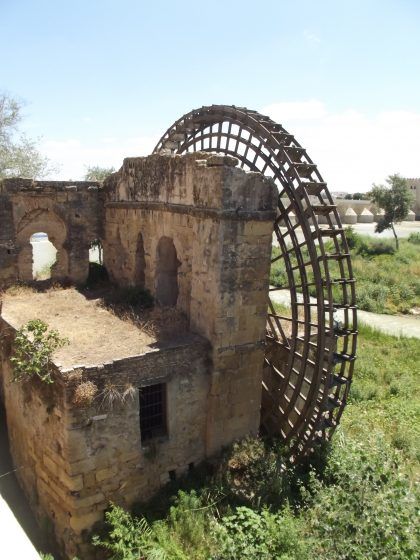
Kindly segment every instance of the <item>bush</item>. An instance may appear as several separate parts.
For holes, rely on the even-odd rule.
[[[15,382],[28,380],[35,376],[45,383],[53,383],[51,365],[51,361],[54,351],[68,343],[67,338],[61,338],[57,330],[48,330],[48,325],[40,319],[35,319],[30,321],[17,331],[14,340],[14,351],[10,360],[13,367],[13,380]]]
[[[110,509],[105,514],[105,519],[109,532],[103,539],[97,535],[94,536],[92,541],[95,546],[104,548],[110,553],[109,560],[137,560],[143,557],[147,551],[147,545],[151,530],[144,518],[135,518],[123,509],[111,503]]]
[[[360,244],[361,240],[361,236],[355,232],[355,230],[351,227],[353,226],[349,226],[345,228],[345,235],[349,249],[354,249]]]
[[[369,282],[367,282],[359,285],[357,292],[357,302],[359,307],[364,310],[378,313],[382,313],[390,293],[390,289],[388,287],[381,284],[376,284]]]
[[[358,245],[356,249],[356,253],[365,256],[391,255],[393,255],[396,251],[395,247],[391,243],[387,241],[379,240],[366,240],[362,239]]]
[[[408,237],[408,242],[412,243],[417,245],[420,244],[420,232],[412,232]]]
[[[414,560],[416,556],[417,531],[416,526],[416,496],[412,493],[409,479],[405,474],[400,454],[392,449],[382,438],[376,437],[367,441],[345,440],[343,445],[335,445],[329,459],[322,481],[313,477],[307,515],[308,522],[307,530],[314,538],[313,554],[325,560],[394,560]]]
[[[236,560],[240,559],[255,560],[269,560],[273,559],[282,560],[303,560],[310,558],[308,545],[302,539],[302,530],[299,520],[287,509],[280,513],[274,514],[265,509],[260,512],[255,511],[246,507],[238,507],[233,514],[222,519],[217,533],[218,545],[218,552],[213,560]]]
[[[290,489],[289,480],[291,473],[285,469],[285,460],[278,446],[272,445],[259,438],[248,438],[234,444],[226,454],[216,477],[222,492],[232,504],[244,504],[248,506],[259,507],[265,504],[281,504],[285,498],[290,496]]]

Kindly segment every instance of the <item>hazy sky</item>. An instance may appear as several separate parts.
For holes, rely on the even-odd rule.
[[[206,104],[222,103],[246,106],[267,113],[293,133],[308,150],[332,190],[365,190],[391,173],[398,172],[406,176],[420,176],[420,0],[300,0],[165,1],[121,0],[0,0],[0,89],[26,102],[23,127],[32,136],[41,136],[41,150],[62,167],[55,178],[74,179],[82,177],[86,166],[94,164],[119,167],[124,156],[147,155],[169,125],[187,111]]]

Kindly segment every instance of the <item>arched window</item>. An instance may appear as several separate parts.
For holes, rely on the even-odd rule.
[[[156,299],[159,304],[163,306],[175,306],[178,298],[178,268],[180,264],[177,258],[177,253],[172,239],[168,237],[163,237],[158,241],[157,252],[156,277]]]
[[[103,248],[102,243],[100,239],[96,239],[91,242],[89,249],[89,262],[92,263],[96,263],[100,265],[103,265]]]
[[[47,280],[51,278],[51,270],[57,259],[57,249],[50,241],[47,234],[43,232],[36,232],[30,238],[30,243],[32,246],[32,279],[38,281]]]

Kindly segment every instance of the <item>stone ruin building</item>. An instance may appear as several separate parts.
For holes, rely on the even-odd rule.
[[[88,534],[111,501],[130,507],[133,503],[149,499],[166,481],[180,476],[240,438],[261,432],[280,435],[294,460],[311,451],[316,444],[330,438],[345,405],[355,357],[357,328],[354,285],[349,254],[340,218],[318,169],[294,137],[267,117],[240,107],[212,106],[193,111],[171,125],[151,156],[126,158],[120,170],[102,184],[91,182],[62,182],[7,179],[0,183],[0,287],[33,282],[31,235],[43,231],[58,251],[50,280],[81,287],[89,274],[89,248],[93,240],[101,240],[105,269],[116,286],[147,288],[169,322],[174,309],[184,317],[187,327],[164,337],[123,320],[74,289],[4,294],[0,322],[1,350],[0,389],[6,412],[12,454],[20,482],[39,521],[48,520],[66,557],[89,556]],[[69,338],[69,346],[58,351],[54,360],[54,383],[46,386],[40,382],[12,383],[13,333],[30,319],[42,318]],[[270,263],[281,259],[284,264],[284,284],[273,288],[269,284]],[[96,387],[97,397],[81,404],[74,398],[82,383]],[[281,288],[290,294],[290,314],[276,306],[274,294]],[[117,389],[123,397],[113,404],[112,391]]]

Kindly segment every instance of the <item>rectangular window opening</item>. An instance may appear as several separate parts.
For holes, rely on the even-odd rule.
[[[140,426],[141,440],[143,443],[153,438],[167,435],[166,400],[166,383],[157,384],[139,388]]]

